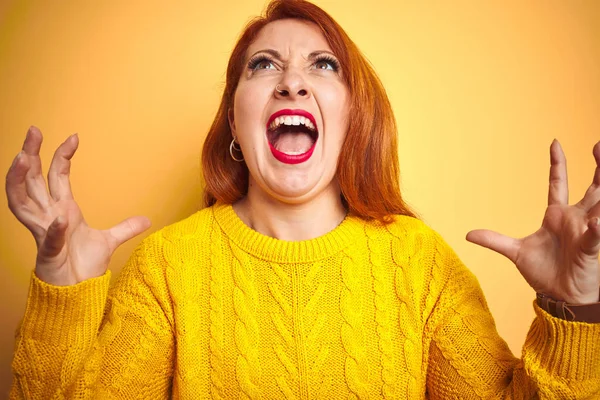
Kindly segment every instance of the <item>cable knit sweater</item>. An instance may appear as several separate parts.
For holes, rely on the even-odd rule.
[[[90,398],[153,399],[417,399],[542,398],[553,399],[598,398],[600,394],[600,324],[569,322],[554,318],[533,304],[536,314],[524,346],[521,359],[515,358],[498,334],[478,282],[439,234],[417,219],[400,215],[386,227],[349,216],[330,233],[310,241],[286,242],[262,235],[243,224],[230,205],[217,204],[148,236],[133,253],[113,287],[109,290],[110,273],[69,287],[50,286],[32,275],[26,312],[18,333],[13,365],[14,375],[11,398],[35,399]]]

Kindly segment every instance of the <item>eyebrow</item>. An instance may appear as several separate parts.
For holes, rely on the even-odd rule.
[[[256,52],[251,56],[248,58],[251,59],[257,54],[262,53],[266,53],[271,55],[276,58],[281,60],[282,58],[281,54],[276,50],[274,49],[264,49]],[[322,53],[326,53],[331,55],[335,57],[335,56],[332,52],[325,50],[319,50],[311,52],[308,56],[308,59],[313,59],[317,56]]]

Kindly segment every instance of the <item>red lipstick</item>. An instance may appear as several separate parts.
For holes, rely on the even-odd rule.
[[[278,150],[269,142],[269,146],[272,153],[277,160],[283,163],[290,164],[298,164],[307,161],[312,155],[316,145],[316,141],[307,152],[301,154],[295,155],[290,155],[282,152]]]
[[[309,160],[314,151],[318,137],[317,137],[312,146],[305,153],[293,155],[287,154],[278,150],[268,141],[270,150],[275,158],[279,161],[286,164],[299,164]],[[275,118],[282,116],[291,116],[295,115],[302,116],[310,120],[316,129],[317,124],[312,114],[302,109],[283,109],[276,112],[270,116],[266,125],[267,132],[269,127]]]

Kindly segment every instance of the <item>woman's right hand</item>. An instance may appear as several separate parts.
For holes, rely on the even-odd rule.
[[[40,130],[32,126],[28,132],[22,150],[15,159],[6,176],[6,190],[9,208],[20,222],[32,233],[36,241],[38,252],[36,260],[35,273],[42,280],[50,284],[61,286],[72,285],[104,274],[107,268],[112,255],[118,246],[149,228],[151,224],[148,218],[140,216],[132,217],[107,230],[93,229],[86,224],[80,209],[73,197],[69,179],[71,160],[79,144],[77,134],[71,136],[59,146],[54,155],[48,174],[48,189],[42,173],[39,153],[43,137]]]

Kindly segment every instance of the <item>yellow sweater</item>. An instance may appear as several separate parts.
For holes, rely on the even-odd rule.
[[[218,204],[148,236],[135,251],[109,292],[110,273],[70,287],[56,287],[43,283],[33,275],[25,315],[17,334],[11,398],[41,399],[87,398],[158,399],[433,399],[506,398],[588,399],[600,397],[600,325],[557,320],[534,305],[536,313],[520,359],[515,358],[497,332],[477,280],[440,236],[421,221],[401,215],[387,228],[349,216],[330,233],[309,241],[285,242],[262,235],[245,226],[229,205]]]

